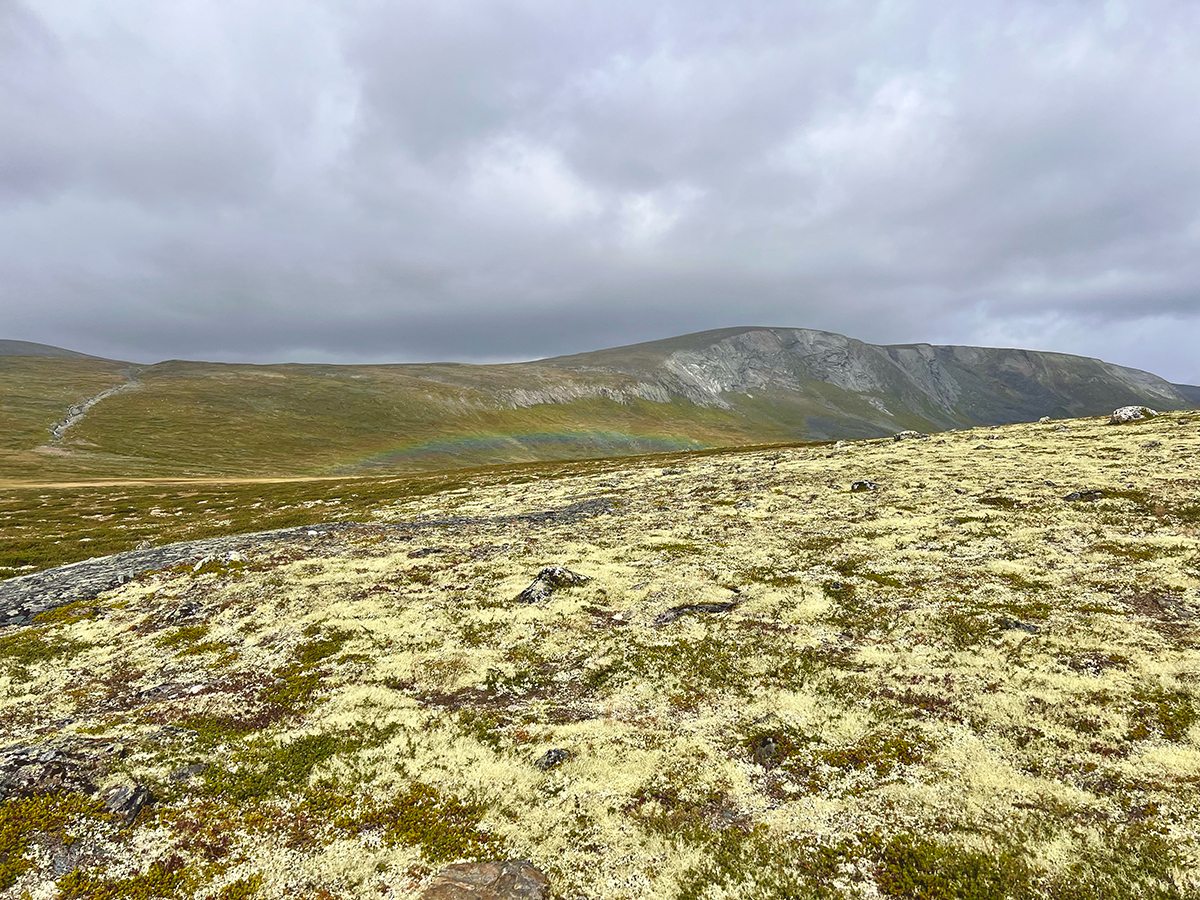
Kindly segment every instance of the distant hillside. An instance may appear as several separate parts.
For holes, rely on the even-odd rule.
[[[1173,384],[1172,387],[1194,406],[1200,406],[1200,386],[1179,384]]]
[[[1069,417],[1101,414],[1120,404],[1148,404],[1176,410],[1192,403],[1177,387],[1150,373],[1084,357],[1036,351],[922,344],[872,345],[834,333],[794,328],[731,328],[609,350],[544,360],[545,364],[577,371],[618,372],[636,376],[700,405],[744,409],[747,397],[764,399],[779,407],[805,407],[805,431],[809,436],[842,437],[852,433],[881,435],[907,427],[935,429],[1020,422],[1044,416]]]
[[[78,352],[49,345],[32,342],[12,340],[0,340],[0,356],[34,357],[47,358],[96,359],[98,358]]]
[[[1173,385],[1154,375],[1089,358],[1032,351],[919,344],[878,346],[828,332],[786,328],[734,328],[526,363],[484,366],[449,363],[371,366],[251,365],[172,361],[141,367],[48,348],[39,355],[0,356],[0,410],[13,424],[0,440],[0,479],[156,476],[256,476],[424,470],[531,460],[587,457],[815,439],[878,437],[909,429],[924,431],[1102,414],[1120,405],[1142,404],[1165,410],[1195,407],[1200,389]]]

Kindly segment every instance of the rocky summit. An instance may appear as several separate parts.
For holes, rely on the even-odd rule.
[[[848,442],[631,460],[594,471],[546,472],[387,500],[356,521],[146,550],[3,581],[0,645],[0,890],[13,898],[620,898],[1191,898],[1200,885],[1200,415],[1168,411],[1111,425],[1107,416]]]

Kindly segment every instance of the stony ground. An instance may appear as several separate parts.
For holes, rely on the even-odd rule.
[[[528,857],[562,898],[1005,897],[1200,897],[1200,416],[1176,413],[1121,427],[1085,420],[709,457],[510,485],[470,486],[377,509],[378,525],[301,535],[153,573],[0,632],[0,888],[11,897],[410,897],[448,862]],[[516,599],[545,566],[561,566],[589,580],[554,587],[533,604]],[[589,502],[583,516],[519,516]]]

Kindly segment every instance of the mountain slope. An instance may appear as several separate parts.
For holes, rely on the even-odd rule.
[[[1200,386],[1180,384],[1174,384],[1171,386],[1193,406],[1200,406]]]
[[[54,346],[39,343],[15,340],[0,340],[0,356],[34,357],[43,358],[100,359],[90,355]]]
[[[12,479],[151,476],[264,476],[411,470],[815,439],[877,437],[908,429],[926,431],[1105,413],[1128,403],[1175,410],[1196,405],[1180,388],[1142,371],[1066,354],[925,344],[878,346],[828,332],[783,328],[734,328],[526,363],[481,366],[450,363],[368,366],[222,364],[172,361],[141,367],[106,360],[0,356],[0,379],[7,413],[20,421],[0,449],[0,476]],[[82,411],[53,439],[47,429],[67,420],[68,405]]]
[[[857,396],[877,412],[860,417],[888,431],[889,419],[915,417],[936,428],[1008,423],[1049,415],[1057,417],[1100,414],[1115,404],[1144,404],[1175,408],[1189,406],[1189,400],[1175,386],[1152,374],[1088,358],[1048,352],[921,344],[876,346],[829,332],[784,328],[741,328],[700,333],[676,339],[543,361],[569,370],[622,372],[655,379],[669,390],[702,405],[731,406],[741,402],[736,396],[761,391],[821,394],[826,385]]]

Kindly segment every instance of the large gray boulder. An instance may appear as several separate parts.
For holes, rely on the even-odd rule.
[[[419,900],[550,900],[550,883],[546,876],[527,860],[506,860],[502,861],[454,864],[443,869],[420,895]]]
[[[1143,419],[1156,417],[1158,414],[1155,410],[1142,406],[1124,406],[1113,411],[1108,424],[1124,424],[1129,422]]]

